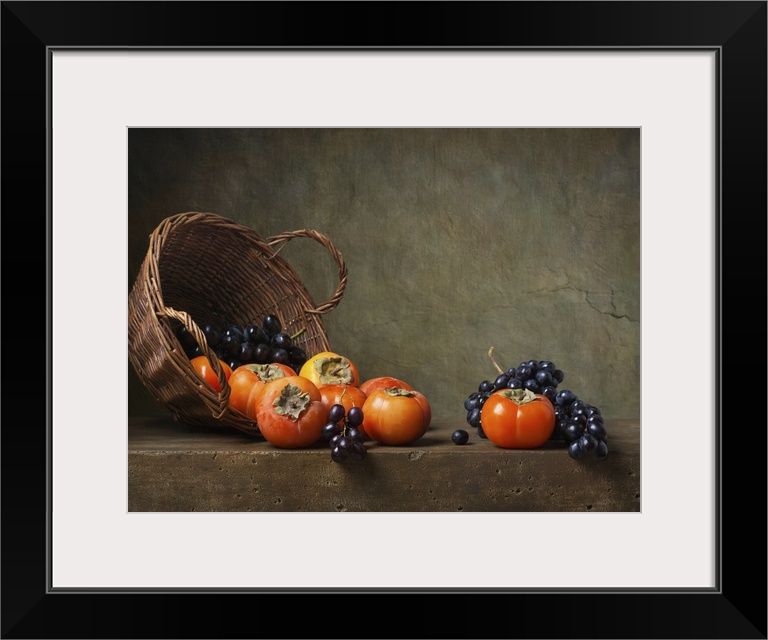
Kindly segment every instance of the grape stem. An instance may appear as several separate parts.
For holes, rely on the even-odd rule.
[[[504,373],[504,372],[500,367],[497,362],[492,355],[494,348],[491,346],[488,352],[488,355],[492,363],[496,370],[500,375]]]
[[[341,434],[346,435],[348,423],[345,409],[345,414],[343,422],[341,429]],[[344,383],[342,392],[339,397],[339,403],[343,405],[343,398],[347,393],[347,385],[348,384]],[[353,405],[354,407],[354,400]]]
[[[306,328],[302,328],[296,333],[290,336],[292,340],[296,338],[306,331]]]

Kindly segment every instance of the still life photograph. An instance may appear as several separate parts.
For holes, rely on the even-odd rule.
[[[129,128],[129,288],[128,307],[129,403],[128,482],[130,511],[527,511],[640,512],[640,182],[641,132],[639,128],[191,128]]]

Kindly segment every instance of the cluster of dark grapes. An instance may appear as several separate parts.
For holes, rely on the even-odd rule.
[[[554,404],[558,386],[564,379],[564,373],[549,361],[529,360],[503,371],[497,366],[499,374],[494,381],[486,380],[479,385],[478,390],[469,395],[465,401],[464,405],[467,410],[467,421],[470,426],[476,428],[480,437],[485,438],[480,419],[482,407],[491,394],[502,389],[527,389],[534,393],[544,395]]]
[[[349,458],[356,460],[362,460],[367,455],[367,450],[364,444],[365,438],[364,432],[359,428],[363,421],[363,413],[360,407],[352,407],[347,411],[343,405],[338,403],[330,406],[327,424],[323,427],[322,436],[324,440],[328,441],[331,451],[331,459],[335,462],[342,462]]]
[[[471,393],[465,400],[464,406],[467,411],[467,424],[476,429],[479,437],[486,438],[481,422],[482,407],[491,394],[502,389],[527,389],[534,393],[543,395],[552,402],[555,410],[556,425],[550,440],[567,442],[569,456],[574,459],[582,458],[588,454],[599,460],[604,459],[608,452],[606,443],[607,433],[600,410],[596,407],[581,400],[572,391],[565,389],[558,391],[558,387],[564,380],[565,374],[550,361],[529,360],[503,371],[490,356],[499,373],[495,380],[484,380],[475,392]]]
[[[551,439],[565,441],[568,446],[568,452],[571,458],[578,459],[590,455],[599,460],[606,458],[608,453],[606,441],[607,437],[607,432],[601,412],[597,407],[581,400],[576,394],[569,390],[563,389],[556,394],[553,404],[555,409],[556,423],[555,430]]]
[[[256,363],[261,364],[281,363],[289,366],[297,372],[308,359],[307,353],[293,342],[298,335],[291,336],[284,329],[278,316],[270,313],[265,315],[261,322],[254,321],[243,326],[232,324],[222,327],[212,323],[206,324],[203,329],[207,344],[219,359],[227,363],[232,370],[244,364]],[[183,324],[179,323],[176,329],[176,335],[186,354],[190,359],[204,354],[194,337]]]

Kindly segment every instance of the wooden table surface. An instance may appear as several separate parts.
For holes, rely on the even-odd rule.
[[[306,449],[278,449],[264,440],[235,430],[218,430],[180,424],[169,418],[130,418],[128,432],[129,479],[129,512],[249,511],[312,512],[329,511],[385,511],[408,512],[437,511],[594,511],[629,512],[640,511],[640,425],[638,419],[606,419],[608,457],[601,461],[590,459],[574,460],[569,457],[563,443],[550,442],[534,450],[504,450],[481,438],[461,419],[434,421],[425,436],[411,445],[393,447],[367,441],[367,456],[361,461],[332,462],[326,441]],[[460,427],[470,432],[469,443],[459,446],[450,441],[452,432]]]

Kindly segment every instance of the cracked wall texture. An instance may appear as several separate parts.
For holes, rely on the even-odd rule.
[[[333,350],[352,358],[365,378],[386,375],[402,378],[422,390],[431,402],[434,418],[465,417],[463,401],[481,382],[496,375],[488,355],[489,347],[503,368],[530,359],[551,359],[567,376],[561,385],[613,417],[640,417],[640,130],[636,128],[262,129],[130,129],[129,133],[129,289],[148,248],[148,236],[165,216],[192,210],[219,213],[251,227],[262,236],[312,227],[329,236],[349,267],[349,279],[342,302],[323,318]],[[295,239],[281,251],[318,304],[330,298],[338,283],[337,267],[328,252],[312,240]],[[139,382],[129,364],[129,415],[165,415]]]

